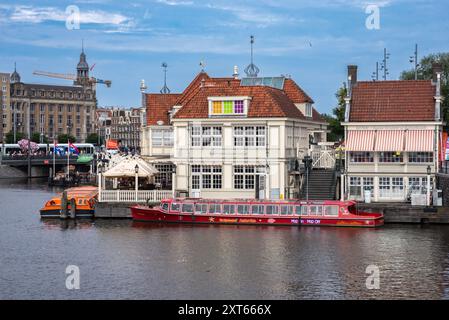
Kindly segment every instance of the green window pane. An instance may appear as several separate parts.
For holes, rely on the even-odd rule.
[[[224,101],[224,113],[227,114],[232,114],[233,112],[233,102],[231,101]]]

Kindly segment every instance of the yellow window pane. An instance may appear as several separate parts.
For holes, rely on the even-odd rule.
[[[213,104],[213,111],[212,109],[213,114],[219,114],[223,113],[222,110],[222,102],[220,101],[214,101]]]

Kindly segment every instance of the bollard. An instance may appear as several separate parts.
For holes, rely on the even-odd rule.
[[[68,208],[67,191],[64,191],[62,194],[61,201],[61,205],[60,218],[65,219],[67,219],[68,215],[67,214]]]

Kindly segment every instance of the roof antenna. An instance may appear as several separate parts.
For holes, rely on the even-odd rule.
[[[257,77],[260,70],[259,69],[253,62],[253,54],[254,36],[252,35],[250,36],[251,52],[251,61],[250,65],[248,65],[244,71],[246,73],[247,77]]]
[[[170,89],[167,86],[166,78],[167,74],[167,70],[168,66],[167,63],[163,62],[162,65],[163,70],[164,68],[164,85],[162,89],[161,88],[160,93],[164,94],[168,94],[170,93]]]

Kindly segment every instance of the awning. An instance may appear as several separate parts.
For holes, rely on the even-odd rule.
[[[375,151],[385,152],[389,152],[404,151],[404,130],[381,130],[376,132],[377,134],[375,147]]]
[[[347,139],[345,149],[348,151],[373,151],[374,147],[375,130],[366,130],[362,131],[347,131]]]
[[[406,132],[406,142],[405,151],[414,152],[434,152],[434,130],[410,130]]]
[[[117,165],[110,169],[106,171],[103,175],[108,178],[127,177],[136,177],[135,167],[138,166],[139,169],[137,175],[142,178],[146,177],[150,177],[159,172],[156,168],[139,158],[127,158],[118,163]]]
[[[89,163],[93,160],[93,156],[91,155],[79,155],[77,159],[77,163],[85,164]]]

